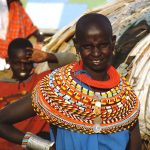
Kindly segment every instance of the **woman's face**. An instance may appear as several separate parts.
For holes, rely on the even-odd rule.
[[[77,44],[76,42],[76,47],[81,56],[83,63],[84,69],[91,71],[95,71],[96,72],[105,70],[107,66],[110,62],[114,48],[115,38],[112,37],[112,35],[106,32],[105,29],[95,26],[90,26],[90,28],[89,28],[83,33],[82,34],[78,40]]]

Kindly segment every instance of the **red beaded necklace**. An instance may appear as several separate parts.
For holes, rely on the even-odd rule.
[[[82,82],[88,85],[89,86],[95,87],[96,88],[109,89],[114,87],[118,85],[120,81],[120,77],[118,73],[114,67],[110,65],[111,66],[107,67],[107,73],[109,77],[110,78],[106,81],[100,81],[94,80],[91,78],[86,74],[76,74],[75,77]],[[73,69],[74,72],[81,70],[82,70],[83,66],[83,62],[81,61],[79,66],[79,63],[75,63]]]

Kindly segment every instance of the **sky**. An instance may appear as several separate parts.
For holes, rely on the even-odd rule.
[[[34,23],[41,31],[46,33],[55,30],[53,31],[60,29],[65,26],[67,25],[75,19],[77,18],[87,10],[98,6],[106,4],[109,1],[113,1],[111,0],[22,0],[22,1],[27,12],[33,21]]]

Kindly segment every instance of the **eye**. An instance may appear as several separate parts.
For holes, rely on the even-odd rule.
[[[33,65],[33,63],[31,62],[26,62],[25,65]]]
[[[109,45],[109,43],[103,43],[99,45],[99,48],[107,48]]]
[[[13,64],[16,65],[20,65],[20,62],[16,61],[14,61]]]
[[[88,44],[86,45],[82,45],[81,48],[83,49],[87,49],[91,50],[93,47],[94,46]]]

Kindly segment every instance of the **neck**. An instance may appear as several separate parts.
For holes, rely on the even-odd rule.
[[[78,63],[75,63],[73,67],[73,73],[72,75],[79,80],[84,83],[92,87],[97,88],[108,89],[113,88],[118,85],[120,81],[120,77],[117,71],[116,70],[113,66],[109,66],[106,70],[99,71],[97,72],[87,68],[81,64],[80,67]],[[86,70],[86,72],[84,73],[80,73],[80,72],[76,74],[75,72],[77,72],[81,70]],[[92,77],[90,77],[85,73],[88,72],[88,74]]]
[[[20,79],[22,78],[19,79],[13,75],[13,77],[12,78],[21,83],[22,82],[27,81],[29,79],[31,79],[29,78],[33,75],[31,73],[31,75],[25,78]]]
[[[21,83],[22,82],[26,80],[27,79],[19,79],[13,75],[13,77],[12,78],[16,80],[16,81]]]
[[[110,78],[109,77],[106,70],[98,71],[96,71],[94,72],[87,68],[85,67],[87,66],[83,66],[83,69],[86,70],[91,77],[93,79],[99,81],[106,81]]]

